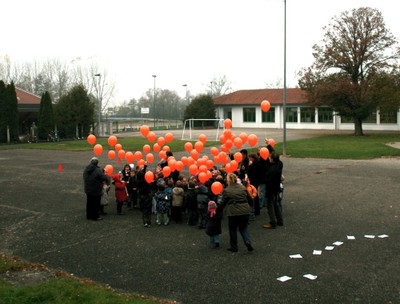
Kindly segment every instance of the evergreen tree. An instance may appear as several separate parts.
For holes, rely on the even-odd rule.
[[[1,111],[4,111],[5,119],[4,119],[6,126],[6,131],[8,126],[10,134],[10,142],[19,142],[19,120],[18,103],[15,86],[13,81],[6,87],[5,92],[5,104]],[[7,132],[6,135],[7,137]]]
[[[184,115],[184,120],[193,118],[194,119],[215,119],[216,116],[214,103],[212,97],[209,95],[200,95],[195,97],[190,104],[186,109]],[[201,121],[196,123],[195,121],[194,126],[213,126],[215,122],[209,121]]]
[[[39,113],[38,122],[38,135],[39,139],[48,139],[48,135],[53,133],[54,127],[54,119],[52,103],[50,95],[48,91],[46,91],[46,92],[42,94]]]
[[[0,142],[4,143],[7,139],[7,131],[6,114],[7,116],[6,107],[6,86],[3,80],[1,80],[0,83]]]

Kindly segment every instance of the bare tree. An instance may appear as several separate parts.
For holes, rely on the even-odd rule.
[[[227,94],[228,93],[232,91],[231,84],[231,82],[227,80],[227,76],[223,74],[223,76],[214,77],[210,82],[209,84],[206,84],[207,90],[212,97],[216,97]]]

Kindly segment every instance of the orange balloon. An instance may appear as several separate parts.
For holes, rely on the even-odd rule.
[[[165,143],[165,138],[161,136],[157,139],[157,143],[161,146],[163,146]]]
[[[108,144],[112,147],[116,145],[117,143],[117,137],[113,135],[112,135],[110,136],[109,136],[108,140]]]
[[[172,133],[166,133],[165,136],[165,142],[168,143],[172,141],[174,136],[173,135]]]
[[[228,118],[224,120],[224,125],[226,129],[230,129],[232,127],[232,123],[231,119]]]
[[[113,160],[115,158],[116,154],[117,153],[113,150],[109,150],[111,151],[108,151],[108,156],[110,160]]]
[[[184,167],[184,163],[181,161],[176,161],[175,165],[175,169],[178,171],[182,171]]]
[[[236,137],[235,139],[234,137],[233,143],[236,148],[241,148],[241,147],[243,144],[243,142],[241,138],[240,137]]]
[[[199,141],[195,143],[195,150],[200,153],[200,151],[201,153],[204,147],[204,144],[200,141]]]
[[[184,156],[181,157],[181,161],[185,167],[186,164],[187,166],[188,164],[188,157]],[[179,171],[181,171],[180,169]]]
[[[107,175],[110,176],[112,175],[113,171],[114,170],[112,165],[109,164],[105,166],[104,169]]]
[[[161,149],[160,145],[158,143],[154,143],[153,148],[154,152],[158,153]]]
[[[192,151],[193,147],[192,143],[191,142],[187,142],[184,144],[184,148],[186,152],[190,153]]]
[[[200,173],[201,172],[206,172],[208,170],[206,165],[200,165],[198,169]]]
[[[88,134],[87,141],[90,145],[94,145],[96,141],[96,136],[92,134],[90,134],[89,136]]]
[[[199,152],[197,150],[193,149],[192,151],[191,149],[190,156],[195,160],[197,160],[199,156]]]
[[[222,135],[221,135],[219,139],[222,144],[224,144],[227,138],[226,138],[224,134]]]
[[[247,139],[250,146],[255,146],[257,144],[258,140],[257,136],[255,134],[251,134],[247,137],[249,138]]]
[[[164,145],[162,148],[162,150],[166,152],[169,151],[170,151],[170,147],[168,145]]]
[[[194,176],[195,175],[197,174],[198,170],[197,165],[193,164],[189,166],[189,173]]]
[[[236,152],[234,155],[234,160],[239,163],[242,161],[242,154],[240,152]]]
[[[125,153],[125,157],[126,161],[130,164],[134,162],[134,154],[130,151],[129,151]],[[121,149],[120,151],[122,151]],[[119,152],[118,153],[119,155]]]
[[[228,173],[232,173],[233,171],[232,167],[230,163],[227,163],[225,166],[225,171]]]
[[[248,136],[247,133],[243,132],[241,133],[240,133],[239,137],[241,138],[243,143],[246,143],[247,141]]]
[[[145,160],[141,159],[137,161],[137,165],[140,166],[144,166],[145,164]]]
[[[146,182],[150,184],[151,183],[154,181],[154,173],[150,171],[147,171],[145,174],[145,178]]]
[[[237,170],[238,169],[238,165],[239,165],[237,161],[236,160],[232,160],[230,163],[231,167],[233,171],[232,172]]]
[[[198,174],[198,178],[200,182],[204,184],[208,179],[208,177],[206,173],[205,172],[201,172]]]
[[[229,148],[224,144],[220,146],[221,151],[226,152],[226,153],[229,152]]]
[[[169,166],[164,166],[162,170],[164,177],[168,177],[171,173],[171,170]]]
[[[217,156],[214,156],[214,162],[218,164],[221,162],[220,156],[219,155],[215,155]]]
[[[170,167],[171,171],[175,171],[176,169],[175,164],[176,166],[176,162],[175,158],[171,157],[169,157],[167,163],[168,161],[168,166]]]
[[[140,151],[136,151],[134,154],[135,159],[138,161],[141,159],[142,159],[143,156],[141,152]]]
[[[154,160],[154,155],[152,153],[148,153],[146,156],[146,158],[147,162],[152,163]]]
[[[270,102],[267,100],[263,100],[261,103],[261,108],[263,112],[268,112],[270,108]]]
[[[206,135],[202,134],[200,134],[198,138],[198,140],[204,144],[205,144],[207,139]]]
[[[200,168],[201,165],[205,165],[206,161],[206,159],[202,157],[203,158],[199,158],[197,161],[197,164]]]
[[[114,148],[116,152],[117,150],[117,152],[122,149],[122,145],[120,144],[116,144]]]
[[[188,157],[187,158],[187,165],[189,166],[193,164],[195,164],[195,160],[190,156]]]
[[[93,150],[95,154],[96,155],[98,156],[102,154],[103,149],[102,145],[98,144],[96,144],[93,148]]]
[[[232,140],[231,139],[227,139],[225,142],[225,146],[230,150],[233,144]]]
[[[271,138],[270,140],[269,138],[269,144],[273,147],[275,147],[276,142],[275,141],[275,140]]]
[[[165,160],[167,159],[166,152],[162,150],[159,152],[159,158]]]
[[[265,160],[269,157],[269,153],[270,154],[268,149],[265,147],[261,147],[263,148],[260,148],[259,152],[261,157]]]
[[[146,125],[142,125],[140,128],[140,133],[141,133],[143,137],[147,137],[150,131],[150,128]]]
[[[206,165],[208,169],[212,169],[214,166],[214,162],[213,161],[209,159],[209,160],[206,161]]]
[[[118,151],[118,156],[120,159],[124,158],[126,153],[125,154],[125,150],[122,149]]]
[[[226,139],[230,139],[232,134],[232,131],[229,129],[225,129],[223,133],[223,134],[225,138]]]
[[[153,132],[149,132],[147,136],[148,141],[150,142],[154,142],[156,139],[156,134]]]
[[[143,152],[147,154],[148,153],[150,153],[151,149],[150,145],[146,144],[143,146]],[[158,152],[157,150],[156,152]]]
[[[223,189],[223,185],[220,182],[216,181],[217,182],[213,182],[212,186],[211,184],[211,189],[214,195],[217,195],[221,193]]]
[[[210,148],[210,153],[214,156],[218,155],[219,152],[218,149],[219,148],[213,147]]]

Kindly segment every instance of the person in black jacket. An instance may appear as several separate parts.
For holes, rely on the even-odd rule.
[[[83,174],[84,186],[84,190],[86,194],[87,199],[86,208],[86,216],[88,220],[100,220],[103,218],[99,217],[100,209],[101,198],[103,191],[103,183],[108,179],[103,169],[102,171],[98,166],[99,160],[94,156],[90,161],[89,165],[85,167]]]
[[[272,151],[269,157],[270,162],[269,167],[266,173],[266,189],[267,187],[266,195],[266,199],[268,212],[270,220],[269,224],[264,225],[263,227],[269,229],[275,229],[277,225],[283,226],[283,221],[281,209],[278,204],[278,197],[280,190],[281,176],[282,178],[283,163],[279,160],[279,155],[276,151]]]

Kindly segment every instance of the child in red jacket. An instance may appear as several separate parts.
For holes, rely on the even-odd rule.
[[[113,178],[113,183],[115,187],[115,193],[117,205],[117,213],[118,215],[122,215],[122,208],[123,204],[126,204],[128,197],[126,189],[125,181],[121,181],[121,177],[120,173],[116,173],[118,174],[113,175],[112,180]]]

